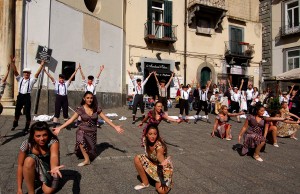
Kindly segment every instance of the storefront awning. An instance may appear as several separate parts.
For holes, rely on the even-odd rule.
[[[280,74],[276,75],[276,80],[293,80],[300,79],[300,68],[296,68],[298,69],[294,69]]]

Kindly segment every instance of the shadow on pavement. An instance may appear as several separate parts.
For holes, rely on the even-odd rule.
[[[56,191],[56,193],[60,191],[68,181],[73,180],[73,184],[72,191],[73,194],[79,194],[80,192],[80,187],[81,175],[78,171],[72,170],[61,170],[62,178],[60,180],[58,188]]]
[[[111,148],[120,152],[125,153],[128,151],[117,148],[110,144],[106,142],[101,143],[96,145],[97,155],[98,156],[105,150],[109,148]]]
[[[20,138],[18,137],[23,137],[24,135],[25,134],[21,131],[19,132],[12,135],[10,135],[4,136],[2,137],[6,139],[0,144],[3,145],[4,145],[15,139]]]

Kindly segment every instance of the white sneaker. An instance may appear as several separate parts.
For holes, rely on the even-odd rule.
[[[274,147],[278,147],[280,146],[276,143],[274,143],[273,145]]]
[[[149,187],[149,183],[148,185],[144,185],[143,183],[139,185],[136,185],[134,188],[135,190],[139,190]]]

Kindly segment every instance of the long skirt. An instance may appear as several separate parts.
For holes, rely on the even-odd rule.
[[[296,124],[290,124],[282,122],[277,122],[277,136],[282,137],[287,137],[292,135],[297,132],[297,131],[300,127],[300,125]]]
[[[250,130],[248,130],[244,136],[244,141],[242,150],[242,154],[244,155],[248,153],[249,149],[250,148],[254,148],[252,149],[257,148],[255,147],[259,145],[263,142],[265,142],[265,139],[262,134],[256,133]]]
[[[97,127],[95,130],[82,130],[80,127],[76,132],[76,140],[75,149],[75,153],[77,156],[78,157],[82,157],[82,154],[79,146],[80,144],[83,145],[84,150],[86,151],[90,158],[90,159],[94,159],[97,155],[96,144],[97,131]]]
[[[230,126],[232,125],[229,124],[222,124],[224,125],[219,125],[217,129],[218,133],[219,137],[220,135],[220,138],[224,139],[222,138],[226,137],[226,131],[229,130],[230,130]],[[229,138],[231,138],[232,137],[229,131]]]

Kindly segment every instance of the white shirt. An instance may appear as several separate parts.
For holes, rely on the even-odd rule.
[[[53,83],[55,87],[55,93],[59,95],[63,96],[67,95],[67,90],[68,92],[67,88],[68,88],[70,84],[69,81],[67,81],[62,84],[57,81],[53,82]]]
[[[182,89],[180,89],[181,97],[181,99],[188,100],[189,96],[189,91],[190,93],[191,89],[190,87],[187,91],[185,91]]]
[[[282,102],[287,102],[288,104],[290,96],[291,95],[286,95],[286,98],[283,97],[283,95],[280,95],[279,100],[280,105]]]
[[[136,79],[132,79],[132,82],[134,86],[135,90],[135,94],[143,94],[144,91],[144,87],[148,80],[149,79],[145,79],[141,84],[141,86],[138,85],[136,81]]]
[[[253,98],[253,88],[251,89],[247,89],[246,92],[247,100],[252,100]]]
[[[167,90],[170,84],[171,83],[167,83],[163,89],[160,85],[161,84],[157,84],[158,89],[159,93],[159,96],[162,97],[167,97]]]
[[[207,101],[208,100],[207,95],[208,91],[208,87],[203,93],[202,89],[199,89],[199,96],[201,101]]]
[[[93,95],[96,95],[96,86],[98,85],[99,81],[99,79],[95,79],[97,80],[95,81],[90,85],[88,84],[86,80],[82,80],[82,85],[84,88],[85,92],[89,91],[93,93]]]
[[[31,93],[33,86],[37,81],[37,78],[32,78],[26,79],[23,77],[21,77],[20,75],[16,77],[17,83],[18,81],[19,89],[19,93],[24,94]]]
[[[231,97],[231,101],[238,102],[240,101],[241,93],[241,92],[239,89],[237,93],[236,93],[232,90],[230,90]]]
[[[219,88],[213,88],[213,94],[216,94],[214,93],[219,92]]]

